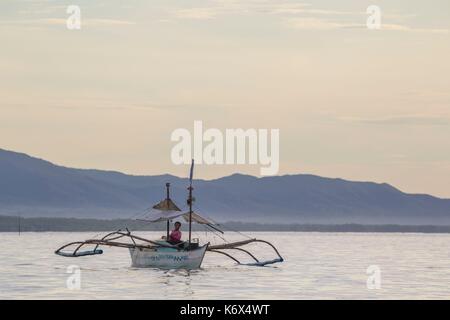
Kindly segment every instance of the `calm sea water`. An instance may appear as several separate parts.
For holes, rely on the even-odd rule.
[[[103,255],[78,258],[66,258],[55,255],[54,250],[66,242],[91,238],[94,233],[25,233],[21,235],[9,233],[0,233],[0,299],[300,299],[450,299],[450,256],[449,251],[450,235],[428,234],[282,233],[262,232],[249,235],[271,241],[279,248],[286,261],[280,264],[264,267],[238,266],[226,257],[208,252],[202,269],[195,271],[170,271],[131,268],[129,254],[126,249],[106,248]],[[370,265],[380,269],[381,288],[377,289],[367,289],[367,269]],[[66,282],[70,275],[67,271],[70,265],[76,265],[81,269],[80,289],[68,289]],[[259,245],[253,249],[261,256],[274,257]],[[139,234],[152,238],[160,237],[159,233],[143,232]]]

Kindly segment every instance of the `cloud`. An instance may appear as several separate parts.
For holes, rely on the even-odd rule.
[[[327,10],[311,9],[311,4],[301,3],[261,1],[231,1],[215,0],[210,6],[176,9],[172,11],[172,15],[177,18],[188,19],[200,19],[200,20],[216,18],[220,16],[231,15],[248,15],[255,14],[278,15],[294,15],[303,14],[326,15],[351,15],[362,14],[362,12],[339,11]]]
[[[182,8],[176,9],[171,11],[171,16],[177,19],[206,20],[210,20],[229,15],[239,16],[246,15],[270,15],[279,17],[283,26],[294,29],[302,30],[325,30],[348,29],[367,29],[366,23],[367,15],[366,11],[346,11],[315,8],[310,4],[304,3],[258,0],[237,1],[229,0],[215,0],[208,6],[200,7]],[[404,20],[413,18],[417,16],[416,14],[383,13],[383,19],[389,20],[389,23],[382,22],[380,30],[389,31],[416,32],[429,33],[437,33],[446,34],[450,33],[450,29],[422,28],[412,27],[405,24]],[[332,16],[335,20],[329,20]]]
[[[82,20],[82,24],[90,26],[100,26],[104,25],[108,26],[117,25],[123,26],[124,25],[136,25],[136,22],[127,20],[109,19],[85,19],[87,20]]]
[[[367,29],[367,25],[364,23],[356,23],[335,21],[331,21],[326,19],[311,17],[298,17],[296,18],[286,18],[284,21],[284,25],[289,28],[297,29],[302,30],[325,30],[348,29]],[[448,34],[450,31],[449,29],[438,29],[416,28],[410,27],[405,25],[395,24],[381,23],[381,31],[415,32],[426,33]]]
[[[20,20],[0,21],[0,26],[34,26],[32,27],[41,26],[49,26],[66,25],[68,19],[52,18],[47,18],[43,19],[34,19]],[[116,26],[135,25],[136,23],[132,21],[111,19],[82,19],[81,22],[82,26]]]
[[[366,26],[362,24],[346,23],[328,21],[324,19],[314,18],[289,18],[284,21],[284,26],[295,29],[312,30],[328,30],[348,28],[363,28]]]
[[[438,126],[446,126],[450,125],[450,116],[444,115],[438,116],[415,114],[409,115],[391,115],[383,117],[375,118],[359,117],[345,116],[336,118],[341,121],[357,123],[363,124],[384,125],[422,125],[429,126],[427,125]]]
[[[202,20],[216,18],[216,17],[219,13],[213,8],[191,8],[187,9],[182,9],[176,10],[173,15],[177,18],[186,19],[191,19]]]
[[[450,29],[442,29],[422,28],[418,28],[410,27],[405,25],[393,24],[381,24],[381,29],[383,30],[398,31],[412,32],[429,33],[435,33],[446,34],[450,33]]]

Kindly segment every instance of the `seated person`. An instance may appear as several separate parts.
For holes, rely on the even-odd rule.
[[[174,229],[170,234],[168,241],[169,243],[174,245],[182,242],[181,239],[182,234],[180,230],[181,226],[181,223],[177,221],[174,225]]]

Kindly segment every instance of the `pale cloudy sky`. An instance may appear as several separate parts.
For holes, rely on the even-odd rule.
[[[170,159],[170,134],[176,127],[192,130],[193,120],[203,120],[205,126],[216,128],[280,128],[280,174],[307,173],[357,180],[388,182],[407,192],[424,192],[450,198],[450,2],[446,0],[418,1],[311,0],[307,2],[283,0],[203,1],[86,0],[82,1],[0,0],[0,148],[24,152],[68,166],[117,170],[137,174],[158,174],[166,172],[182,176],[187,174],[186,166],[175,166]],[[260,166],[199,166],[197,177],[212,178],[236,172],[258,175]],[[82,30],[69,31],[66,27],[67,5],[79,5],[82,13]],[[378,5],[382,11],[382,30],[369,30],[365,27],[368,5]]]

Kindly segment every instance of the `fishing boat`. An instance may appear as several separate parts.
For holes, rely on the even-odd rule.
[[[194,161],[192,161],[190,172],[187,203],[189,210],[184,212],[178,207],[170,197],[170,183],[166,183],[166,198],[155,205],[147,212],[144,219],[135,219],[147,223],[166,222],[166,235],[160,239],[152,240],[134,234],[127,228],[109,233],[98,239],[91,239],[73,242],[64,245],[55,251],[55,254],[65,257],[80,257],[104,254],[102,247],[116,247],[129,249],[132,267],[141,268],[180,269],[192,270],[200,268],[206,252],[221,254],[231,259],[238,264],[244,264],[254,266],[262,266],[284,261],[276,247],[269,242],[261,239],[251,238],[235,242],[226,242],[212,245],[209,241],[201,245],[199,238],[192,238],[192,222],[202,225],[212,232],[223,235],[224,233],[220,225],[212,220],[201,215],[193,210],[193,203],[195,199],[193,195],[193,179]],[[188,240],[176,243],[170,242],[170,222],[180,218],[185,220],[189,226]],[[274,250],[276,258],[262,261],[244,247],[252,243],[261,243]],[[241,252],[251,259],[251,263],[243,263],[229,252],[233,250]]]

